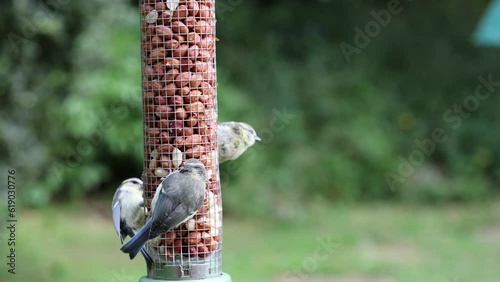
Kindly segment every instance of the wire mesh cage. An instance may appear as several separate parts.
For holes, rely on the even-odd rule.
[[[208,176],[204,203],[195,216],[167,233],[149,241],[146,246],[154,260],[154,264],[148,271],[148,277],[154,279],[195,279],[212,277],[221,274],[222,226],[222,208],[217,153],[217,113],[215,47],[215,0],[140,0],[143,101],[145,197],[147,201],[146,206],[150,207],[157,188],[163,177],[183,166],[184,160],[192,158],[199,159],[205,166]]]

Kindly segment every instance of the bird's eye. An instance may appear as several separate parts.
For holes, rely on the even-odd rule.
[[[135,185],[140,185],[140,183],[136,180],[132,180],[131,183]]]

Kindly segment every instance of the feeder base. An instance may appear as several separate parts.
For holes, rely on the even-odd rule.
[[[185,279],[181,280],[158,280],[149,278],[146,276],[141,277],[139,281],[140,282],[163,282],[182,281],[201,282],[232,282],[232,281],[231,277],[227,274],[223,272],[220,276],[212,277],[204,279],[199,279],[189,280]]]

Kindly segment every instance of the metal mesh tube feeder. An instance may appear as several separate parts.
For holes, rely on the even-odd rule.
[[[181,167],[186,159],[192,158],[199,159],[204,165],[208,174],[204,203],[193,218],[162,235],[149,241],[145,246],[155,262],[140,281],[176,280],[231,281],[230,277],[222,272],[222,209],[217,148],[217,108],[215,42],[215,0],[140,0],[141,30],[142,88],[144,134],[144,176],[146,207],[151,207],[151,201],[162,178]]]

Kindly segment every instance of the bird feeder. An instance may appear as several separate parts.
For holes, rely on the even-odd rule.
[[[230,277],[222,272],[222,207],[217,148],[217,108],[215,44],[215,0],[140,0],[141,28],[142,84],[144,135],[144,176],[146,207],[150,207],[151,201],[162,178],[182,167],[185,160],[192,158],[199,159],[204,165],[208,174],[204,204],[193,218],[157,238],[148,241],[146,248],[155,262],[147,271],[147,276],[141,278],[140,282],[163,280],[178,280],[231,281]]]

